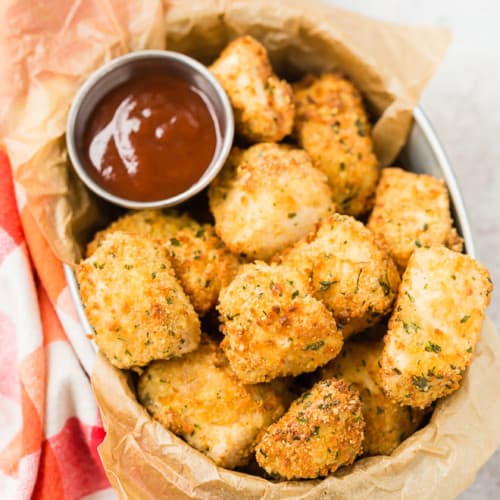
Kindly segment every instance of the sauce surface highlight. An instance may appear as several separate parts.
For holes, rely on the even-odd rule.
[[[134,201],[157,201],[183,192],[197,181],[209,165],[214,155],[218,138],[218,132],[211,108],[203,94],[183,79],[168,75],[146,75],[140,79],[136,77],[113,89],[99,102],[89,118],[84,135],[84,161],[86,169],[93,180],[110,193]]]

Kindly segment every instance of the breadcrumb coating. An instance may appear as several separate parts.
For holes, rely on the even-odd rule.
[[[109,233],[92,255],[79,264],[77,274],[81,298],[88,319],[95,331],[95,341],[102,353],[118,368],[129,368],[143,366],[156,359],[167,359],[180,356],[195,349],[199,345],[200,333],[200,322],[192,306],[175,276],[166,248],[156,240],[121,232]]]
[[[166,243],[171,259],[173,267],[186,293],[190,299],[196,311],[201,315],[205,314],[216,305],[221,290],[230,283],[236,274],[240,264],[239,258],[231,252],[216,234],[212,224],[197,225],[193,227],[186,227],[178,231],[174,237],[168,239]]]
[[[256,460],[270,475],[287,480],[298,479],[311,479],[325,476],[336,471],[341,466],[351,464],[362,451],[364,422],[361,409],[362,405],[358,393],[348,388],[347,384],[342,380],[328,379],[319,382],[295,401],[285,415],[269,427],[256,447]]]
[[[277,257],[276,261],[298,270],[310,283],[314,296],[323,301],[332,313],[345,338],[375,324],[390,312],[400,281],[398,270],[388,253],[379,244],[373,235],[362,223],[347,215],[334,214],[321,221],[316,230]]]
[[[374,193],[379,173],[378,161],[373,151],[373,144],[371,136],[371,126],[364,108],[361,95],[354,85],[338,73],[328,73],[318,77],[307,76],[300,82],[294,86],[294,97],[296,106],[295,132],[299,145],[309,153],[315,166],[327,174],[333,194],[333,199],[339,212],[357,216],[366,213],[372,208]]]
[[[291,86],[284,80],[280,80],[273,72],[265,47],[256,40],[250,36],[243,36],[232,41],[222,52],[218,58],[209,68],[228,94],[234,113],[236,129],[240,135],[252,142],[279,141],[292,131],[295,111]]]
[[[281,381],[266,384],[244,385],[232,372],[224,355],[216,343],[206,335],[202,335],[200,347],[195,351],[175,360],[153,362],[145,370],[138,382],[138,398],[156,420],[173,432],[182,437],[192,446],[205,454],[221,467],[233,468],[247,464],[254,449],[255,441],[262,431],[281,416],[286,409],[288,396],[285,384]]]
[[[155,239],[163,239],[167,237],[174,236],[179,229],[197,224],[186,214],[179,215],[173,210],[166,211],[156,210],[140,210],[129,212],[119,218],[104,229],[96,233],[93,239],[87,246],[86,253],[86,257],[90,257],[101,244],[108,234],[114,232],[118,231],[149,236]]]
[[[441,245],[427,249],[418,247],[411,256],[404,274],[387,333],[385,337],[381,363],[382,368],[381,377],[383,389],[390,398],[402,404],[424,409],[434,401],[457,390],[464,372],[469,365],[478,339],[493,286],[488,271],[471,257],[449,250]]]
[[[213,226],[209,224],[200,224],[186,214],[179,214],[173,210],[164,211],[156,210],[142,210],[127,213],[102,231],[98,232],[87,248],[87,256],[92,255],[107,235],[113,232],[120,231],[152,237],[164,243],[168,249],[172,265],[179,280],[195,309],[200,315],[204,315],[216,304],[220,290],[229,283],[236,273],[240,263],[239,258],[231,253],[215,233]]]
[[[450,206],[448,192],[444,181],[425,174],[417,174],[405,171],[399,168],[383,168],[376,192],[375,205],[367,225],[370,230],[385,243],[400,270],[404,271],[410,256],[416,248],[437,245],[444,245],[459,253],[462,249],[462,241],[453,227],[450,211]]]
[[[313,371],[337,355],[342,347],[342,336],[337,329],[332,315],[322,303],[308,294],[308,289],[298,273],[291,269],[259,262],[243,266],[231,284],[221,292],[218,308],[220,315],[221,329],[225,336],[221,346],[226,354],[234,372],[244,383],[254,383],[266,381],[279,377]]]
[[[320,218],[334,210],[326,176],[312,165],[310,158],[303,150],[284,145],[269,143],[262,143],[251,147],[245,151],[235,150],[227,166],[211,185],[209,193],[210,207],[215,219],[215,230],[231,251],[249,256],[253,259],[269,259],[277,252],[294,243],[313,229]]]
[[[383,392],[380,379],[380,361],[383,345],[383,341],[366,341],[350,341],[345,344],[340,355],[321,369],[321,378],[340,378],[348,383],[350,387],[358,391],[363,404],[362,411],[365,423],[363,447],[365,455],[390,455],[395,448],[404,440],[416,431],[422,422],[426,412],[406,406],[401,406],[397,403],[390,400]]]

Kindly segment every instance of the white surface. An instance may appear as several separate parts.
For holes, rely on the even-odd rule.
[[[433,125],[449,157],[456,174],[468,212],[479,260],[490,269],[495,284],[500,288],[500,260],[496,257],[500,249],[500,141],[497,135],[500,131],[500,61],[498,53],[500,46],[500,2],[496,0],[367,0],[328,0],[333,4],[386,20],[406,24],[438,25],[450,28],[453,33],[453,40],[446,58],[426,90],[421,100],[422,106]],[[472,486],[460,496],[460,500],[500,500],[500,449],[483,468]],[[498,328],[500,321],[500,290],[495,290],[488,313]]]

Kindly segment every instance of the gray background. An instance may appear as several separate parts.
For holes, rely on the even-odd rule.
[[[500,261],[496,255],[500,248],[500,29],[500,0],[328,0],[333,4],[388,21],[406,24],[440,25],[450,28],[453,33],[453,41],[445,59],[422,96],[421,104],[433,125],[449,157],[456,174],[469,215],[479,260],[488,267],[497,286],[488,313],[498,328],[500,321]],[[459,500],[500,500],[500,449],[481,470],[474,484],[460,496]]]

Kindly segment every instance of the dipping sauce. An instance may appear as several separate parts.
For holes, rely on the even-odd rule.
[[[178,194],[186,190],[199,179],[210,164],[215,152],[219,136],[214,113],[207,98],[187,81],[175,76],[154,74],[136,77],[113,89],[98,102],[87,123],[84,136],[84,162],[86,170],[95,182],[110,193],[134,201],[158,201]]]

